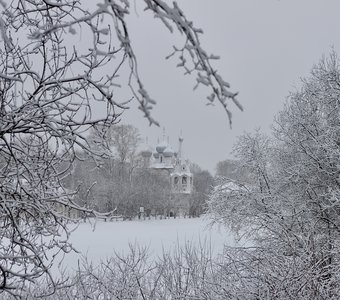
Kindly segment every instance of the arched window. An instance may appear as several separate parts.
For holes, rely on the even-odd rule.
[[[179,180],[178,181],[178,177],[176,175],[174,178],[174,184],[177,185]]]
[[[182,182],[183,186],[185,184],[187,184],[187,178],[188,177],[184,176],[182,178]]]

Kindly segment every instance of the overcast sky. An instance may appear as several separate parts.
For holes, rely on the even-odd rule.
[[[233,129],[229,128],[227,117],[221,106],[206,106],[207,91],[203,88],[193,91],[194,79],[182,76],[183,71],[176,68],[177,60],[163,60],[169,53],[173,44],[179,41],[166,30],[159,21],[152,18],[139,7],[131,17],[130,29],[134,46],[139,62],[139,70],[149,94],[158,102],[153,115],[164,127],[172,145],[176,150],[178,143],[177,139],[181,129],[184,137],[184,155],[190,160],[199,164],[203,168],[214,173],[217,162],[232,157],[230,153],[234,142],[245,131],[251,131],[259,127],[268,133],[274,116],[282,107],[286,97],[300,85],[300,78],[307,76],[313,64],[317,63],[324,54],[328,55],[333,46],[337,53],[340,49],[340,1],[288,0],[241,0],[237,1],[221,0],[177,0],[179,4],[196,26],[205,30],[201,39],[202,45],[207,51],[221,56],[221,60],[217,61],[214,65],[231,85],[233,91],[239,91],[238,99],[246,109],[242,113],[230,103],[230,107],[233,113]],[[158,137],[162,135],[162,129],[155,127],[150,128],[135,104],[123,117],[123,122],[132,124],[139,129],[143,137],[148,136],[150,145],[156,145]],[[143,1],[137,1],[137,6]]]

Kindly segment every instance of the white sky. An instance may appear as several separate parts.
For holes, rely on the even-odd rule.
[[[258,127],[268,132],[275,114],[281,109],[286,97],[299,86],[301,77],[307,76],[313,64],[317,63],[323,54],[328,54],[333,46],[337,53],[340,49],[340,1],[334,0],[321,1],[307,0],[261,0],[257,1],[251,0],[234,1],[226,0],[177,0],[179,5],[196,26],[204,29],[204,34],[201,38],[202,46],[208,51],[221,56],[221,60],[216,62],[215,66],[226,81],[230,83],[233,91],[240,91],[238,98],[246,110],[242,113],[231,104],[230,108],[233,112],[233,129],[229,129],[227,117],[222,107],[217,104],[213,107],[205,105],[208,92],[203,87],[193,92],[194,78],[184,77],[182,69],[176,69],[177,60],[163,60],[171,52],[171,46],[179,40],[168,32],[159,21],[152,18],[140,8],[136,8],[137,14],[131,15],[130,32],[139,62],[139,70],[149,94],[158,102],[153,115],[165,128],[173,148],[177,148],[177,138],[182,128],[184,139],[184,155],[192,161],[197,163],[203,168],[214,172],[216,163],[231,156],[230,152],[237,137],[245,131],[251,131]],[[123,117],[123,122],[132,124],[139,129],[143,137],[148,136],[150,145],[156,144],[157,138],[162,135],[162,128],[148,127],[148,122],[137,109],[134,103],[131,108]],[[137,7],[143,1],[136,1]]]

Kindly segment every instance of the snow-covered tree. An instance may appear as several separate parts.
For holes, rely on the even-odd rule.
[[[257,131],[254,133],[245,133],[239,137],[234,146],[234,150],[235,154],[239,160],[239,168],[246,168],[248,171],[248,181],[246,185],[241,177],[239,181],[228,178],[218,177],[216,185],[208,203],[209,209],[213,213],[215,221],[225,223],[235,229],[245,226],[250,229],[259,228],[263,228],[263,222],[267,222],[262,217],[256,218],[257,215],[266,214],[267,209],[270,204],[271,186],[271,181],[269,175],[269,171],[271,159],[271,145],[269,137]]]
[[[0,293],[23,294],[28,283],[34,283],[43,278],[49,285],[49,292],[53,293],[60,283],[53,279],[49,271],[56,253],[70,251],[72,247],[67,241],[68,233],[64,208],[86,210],[72,202],[73,191],[66,190],[62,183],[79,153],[92,153],[85,135],[87,130],[94,126],[109,126],[117,121],[119,115],[127,106],[130,99],[117,99],[115,92],[120,86],[128,88],[150,124],[157,124],[150,113],[155,102],[149,95],[138,74],[137,60],[130,40],[126,17],[133,9],[128,0],[115,1],[111,0],[91,2],[72,0],[55,1],[45,0],[24,1],[20,0],[0,1],[0,223]],[[144,0],[146,12],[158,18],[171,32],[182,34],[185,42],[180,46],[175,46],[171,56],[179,58],[178,66],[184,68],[187,74],[195,75],[197,84],[206,85],[210,89],[208,101],[218,100],[230,115],[227,105],[230,99],[240,108],[235,93],[230,92],[229,85],[210,64],[217,56],[207,54],[202,48],[199,37],[202,31],[189,21],[175,2],[172,6],[161,0]],[[125,80],[116,81],[124,68],[129,70]],[[97,106],[105,107],[106,113],[100,116],[94,111]]]
[[[278,175],[280,181],[281,192],[286,191],[289,217],[295,222],[290,226],[296,235],[296,245],[293,249],[299,248],[298,253],[304,253],[309,255],[305,267],[312,275],[313,285],[309,287],[317,297],[334,297],[339,291],[339,270],[340,220],[339,214],[340,204],[340,166],[339,162],[340,154],[340,89],[340,68],[338,59],[333,52],[328,59],[324,58],[313,68],[311,77],[305,80],[302,89],[291,95],[288,103],[282,112],[277,116],[274,132],[278,142]]]
[[[198,216],[202,214],[202,213],[206,211],[206,203],[209,194],[213,186],[214,182],[213,176],[206,170],[202,170],[196,163],[190,163],[190,169],[193,174],[194,179],[193,184],[193,191],[190,197],[190,203],[189,216]]]
[[[328,58],[323,60],[313,68],[310,78],[304,80],[301,89],[291,94],[284,109],[278,114],[274,127],[274,138],[270,139],[258,133],[243,135],[235,147],[238,157],[251,171],[252,182],[227,191],[222,188],[215,190],[210,199],[210,210],[217,221],[226,223],[243,234],[247,233],[253,247],[234,249],[226,252],[227,259],[242,279],[236,286],[242,299],[262,299],[268,297],[282,299],[337,299],[340,291],[339,279],[340,221],[339,215],[340,191],[340,144],[339,140],[340,132],[340,72],[339,61],[334,53]]]

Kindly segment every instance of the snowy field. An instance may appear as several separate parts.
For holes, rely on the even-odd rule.
[[[163,250],[167,251],[171,251],[178,245],[182,245],[189,243],[198,246],[205,243],[211,248],[213,254],[217,254],[221,252],[224,244],[231,245],[235,245],[236,243],[232,235],[228,234],[227,230],[216,226],[210,227],[208,217],[192,218],[194,219],[185,218],[153,220],[118,221],[106,222],[98,221],[95,225],[88,223],[81,223],[71,236],[71,241],[74,247],[82,253],[87,256],[88,260],[95,264],[116,253],[123,254],[129,252],[129,245],[137,245],[143,247],[147,247],[151,258],[156,257],[161,255]],[[81,258],[81,254],[71,253],[64,258],[63,266],[69,271],[77,267],[78,262]]]

